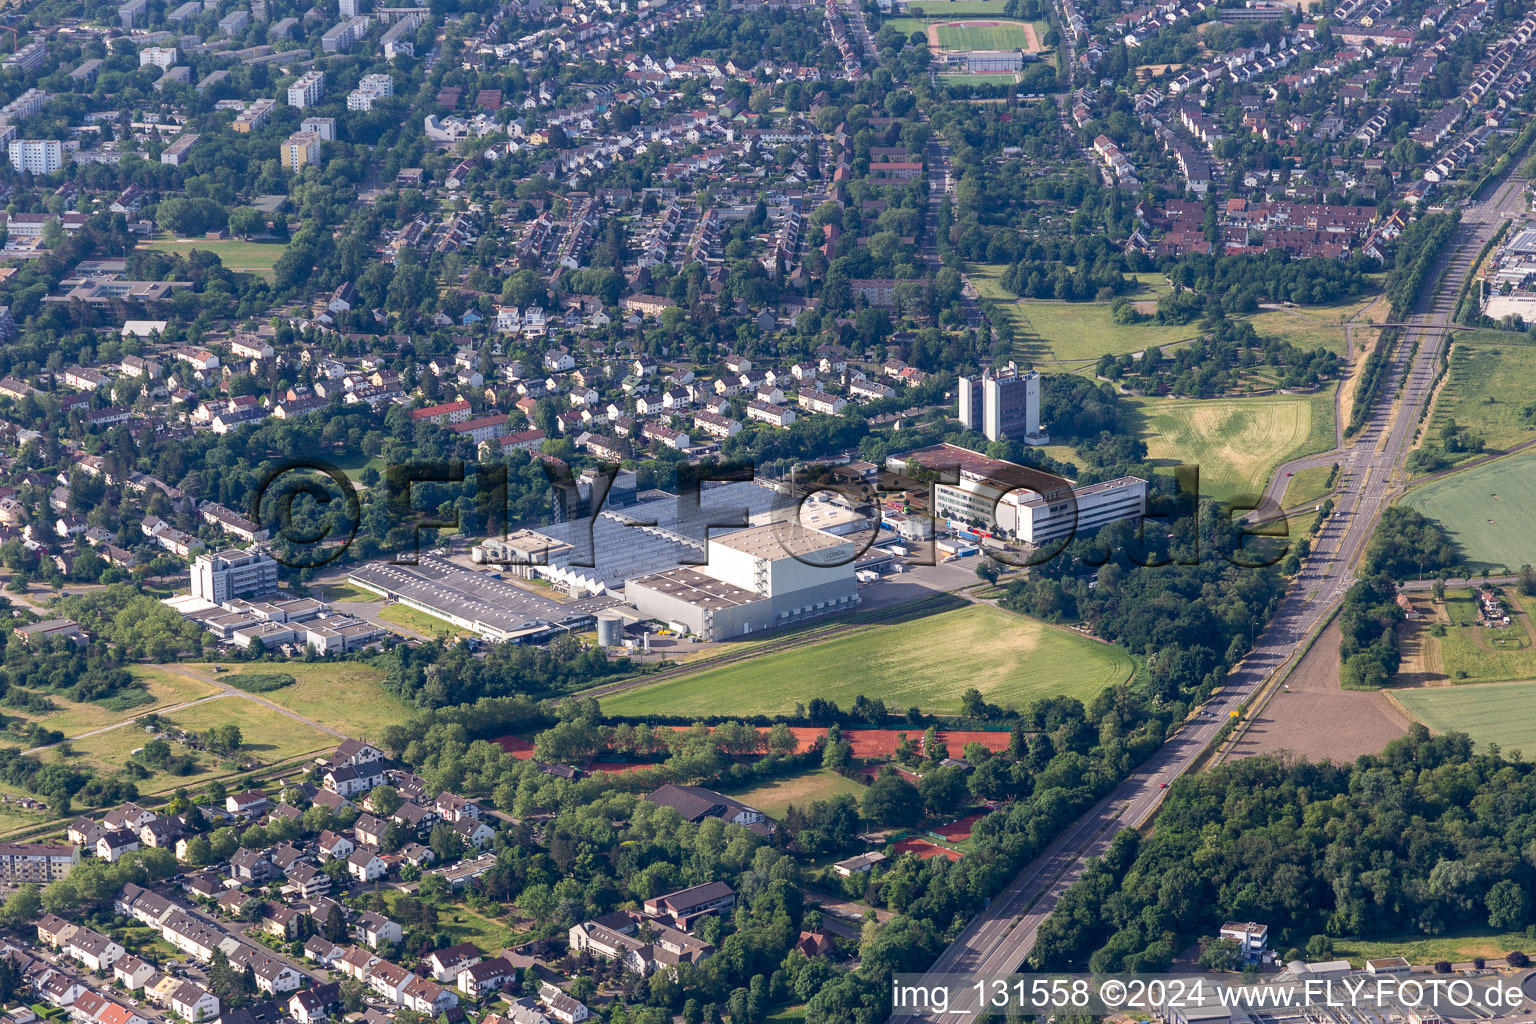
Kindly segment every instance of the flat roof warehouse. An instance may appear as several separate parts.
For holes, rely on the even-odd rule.
[[[590,625],[598,607],[612,601],[558,603],[485,573],[465,569],[438,556],[422,556],[416,566],[373,562],[350,571],[349,580],[358,586],[489,637],[498,640],[533,641]]]

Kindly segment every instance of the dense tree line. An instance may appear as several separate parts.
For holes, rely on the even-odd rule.
[[[1293,257],[1283,251],[1271,249],[1259,254],[1220,255],[1184,254],[1163,269],[1175,286],[1190,289],[1204,297],[1207,310],[1214,304],[1230,315],[1255,312],[1262,301],[1289,302],[1306,305],[1332,304],[1368,293],[1373,286],[1366,275],[1377,268],[1374,260],[1359,255],[1343,260]]]
[[[1354,689],[1376,688],[1385,684],[1400,666],[1400,655],[1395,630],[1404,617],[1404,611],[1396,604],[1396,585],[1386,576],[1374,574],[1364,577],[1351,586],[1341,606],[1338,621],[1341,633],[1340,654],[1340,682],[1344,687]]]
[[[1453,566],[1459,561],[1459,553],[1454,543],[1439,523],[1410,506],[1396,505],[1383,510],[1364,556],[1363,570],[1369,574],[1384,574],[1399,579],[1420,576]]]
[[[1220,313],[1214,321],[1206,324],[1200,337],[1166,356],[1158,346],[1148,346],[1140,357],[1104,355],[1098,362],[1097,374],[1115,380],[1127,379],[1127,386],[1144,393],[1162,393],[1193,397],[1211,397],[1251,383],[1253,374],[1273,374],[1281,388],[1313,387],[1338,375],[1338,357],[1322,347],[1307,351],[1281,338],[1261,338],[1249,321],[1228,319]]]
[[[1384,510],[1364,555],[1361,578],[1347,592],[1339,614],[1341,683],[1348,688],[1375,688],[1384,685],[1398,669],[1401,660],[1395,631],[1406,615],[1396,602],[1397,592],[1394,581],[1450,567],[1458,562],[1458,550],[1440,525],[1408,506],[1393,506]]]
[[[494,644],[480,657],[463,644],[428,643],[417,647],[399,646],[378,658],[385,670],[384,687],[417,708],[433,709],[452,704],[471,703],[485,697],[540,696],[560,695],[590,684],[606,676],[625,674],[635,670],[628,658],[610,660],[603,651],[566,636],[545,646]]]
[[[1044,925],[1030,962],[1040,969],[1086,964],[1094,971],[1166,970],[1176,952],[1233,919],[1270,922],[1272,943],[1284,959],[1328,953],[1333,937],[1407,932],[1434,935],[1460,928],[1523,929],[1531,922],[1530,890],[1536,883],[1529,842],[1536,816],[1536,766],[1489,748],[1476,754],[1464,733],[1431,738],[1422,728],[1349,766],[1265,756],[1226,762],[1214,771],[1184,776],[1173,785],[1149,839],[1125,830],[1067,893]]]
[[[1180,498],[1156,498],[1153,506],[1179,515],[1164,532],[1151,524],[1139,537],[1137,527],[1114,523],[1092,537],[1074,540],[1024,579],[1010,584],[1002,603],[1008,608],[1053,621],[1082,622],[1092,626],[1097,635],[1147,658],[1144,673],[1150,692],[1161,699],[1188,702],[1219,686],[1226,673],[1244,654],[1276,608],[1283,585],[1267,551],[1251,549],[1222,506],[1208,502],[1200,506],[1198,521]]]

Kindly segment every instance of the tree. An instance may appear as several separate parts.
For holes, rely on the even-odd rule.
[[[1241,946],[1234,938],[1221,937],[1205,944],[1199,959],[1200,966],[1212,971],[1231,971],[1241,964]]]
[[[348,929],[345,918],[338,905],[333,903],[329,909],[329,913],[321,926],[321,934],[330,941],[337,943],[345,941],[348,935]]]
[[[239,206],[230,211],[228,221],[229,233],[248,239],[253,235],[265,229],[266,225],[266,218],[261,212],[250,206]]]
[[[28,923],[36,919],[42,913],[41,888],[31,883],[20,887],[7,898],[0,912],[0,922],[12,927]]]
[[[426,899],[438,900],[448,898],[452,891],[451,886],[443,875],[436,873],[424,876],[419,884],[418,891],[421,896]]]
[[[978,718],[988,717],[988,707],[979,689],[972,687],[962,693],[962,710],[967,717]]]
[[[387,818],[394,814],[404,802],[394,787],[387,785],[380,785],[371,790],[368,797],[368,801],[373,813],[383,818]]]
[[[1510,931],[1523,929],[1529,917],[1530,901],[1525,889],[1518,883],[1509,879],[1504,879],[1492,884],[1485,898],[1490,926],[1499,930]]]
[[[441,862],[451,862],[462,856],[464,851],[464,841],[446,822],[439,822],[431,831],[428,844]]]
[[[15,959],[9,956],[0,961],[0,1000],[7,1004],[16,996],[22,980],[19,968]]]
[[[946,815],[958,809],[964,803],[968,796],[965,774],[959,767],[947,766],[925,772],[918,786],[918,791],[925,806],[935,814]]]
[[[862,795],[860,806],[864,817],[873,822],[892,827],[912,827],[922,818],[923,801],[917,789],[893,769],[885,767]]]

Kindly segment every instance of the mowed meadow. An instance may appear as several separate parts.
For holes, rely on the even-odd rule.
[[[1201,495],[1219,499],[1261,494],[1274,468],[1287,459],[1331,448],[1335,437],[1331,387],[1312,395],[1287,395],[1210,399],[1141,398],[1133,400],[1144,418],[1143,436],[1150,458],[1171,467],[1178,464],[1199,466]]]
[[[1517,571],[1523,564],[1536,564],[1536,519],[1530,512],[1536,505],[1536,454],[1521,453],[1433,480],[1406,493],[1402,502],[1440,523],[1458,547],[1465,570],[1475,573],[1485,569],[1498,573]]]
[[[859,695],[883,700],[889,708],[903,710],[915,706],[932,713],[958,714],[964,690],[974,687],[990,702],[1020,708],[1039,698],[1064,694],[1087,701],[1108,686],[1128,680],[1134,668],[1131,658],[1119,649],[1060,628],[982,604],[893,625],[870,625],[831,639],[680,677],[601,699],[602,712],[612,715],[687,714],[692,716],[788,714],[817,696],[848,708]]]
[[[1478,744],[1494,743],[1506,751],[1519,750],[1527,754],[1536,753],[1536,717],[1530,714],[1531,703],[1536,700],[1536,681],[1429,687],[1393,691],[1391,695],[1409,714],[1436,733],[1455,731],[1465,732]]]

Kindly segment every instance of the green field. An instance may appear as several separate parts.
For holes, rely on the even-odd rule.
[[[857,797],[866,789],[862,784],[830,770],[819,769],[803,775],[771,781],[748,789],[729,792],[732,797],[767,813],[770,817],[781,818],[791,804],[801,807],[845,793]]]
[[[334,748],[340,741],[336,738],[253,701],[237,697],[228,697],[173,713],[167,718],[184,728],[200,732],[217,725],[233,723],[241,728],[244,742],[242,749],[248,751],[264,763],[269,765],[301,755]]]
[[[1291,458],[1331,448],[1334,442],[1333,391],[1332,386],[1311,396],[1283,395],[1208,400],[1161,398],[1133,399],[1144,417],[1143,435],[1150,458],[1170,467],[1181,463],[1200,467],[1200,494],[1220,499],[1261,494],[1275,466]]]
[[[225,697],[171,713],[165,717],[179,727],[202,733],[215,725],[238,724],[243,734],[243,750],[267,766],[336,746],[338,740],[267,707],[239,697]],[[69,743],[71,761],[78,759],[102,773],[115,773],[150,737],[143,730],[131,724]],[[160,771],[137,783],[142,794],[152,794],[173,790],[179,786],[200,784],[217,775],[232,774],[214,756],[193,752],[199,768],[192,776],[174,776]],[[178,743],[171,744],[177,756],[189,752]]]
[[[459,903],[439,908],[439,931],[445,934],[453,944],[468,942],[476,946],[483,954],[493,954],[520,940],[522,936],[513,929],[504,924],[485,917]],[[388,889],[383,891],[385,900],[392,908],[404,893]]]
[[[1522,453],[1437,479],[1412,490],[1403,497],[1403,502],[1441,523],[1459,547],[1464,565],[1471,572],[1515,570],[1527,563],[1536,564],[1536,521],[1529,512],[1536,504],[1536,455]]]
[[[1106,353],[1116,355],[1140,351],[1150,344],[1169,345],[1198,335],[1197,325],[1117,324],[1110,318],[1110,303],[1071,303],[1017,298],[1002,287],[999,279],[1006,267],[1000,264],[966,264],[966,275],[992,313],[1009,318],[1015,328],[1017,353],[1034,361],[1091,361]],[[1346,339],[1342,323],[1378,300],[1375,294],[1341,303],[1260,311],[1248,317],[1261,337],[1279,337],[1307,350],[1321,347],[1343,355]],[[1154,301],[1170,289],[1162,278],[1143,278],[1138,289],[1126,296],[1141,304],[1142,312],[1151,312]],[[1365,322],[1360,319],[1356,345]],[[975,78],[991,76],[957,76]]]
[[[59,709],[41,716],[10,708],[0,709],[8,716],[25,718],[69,736],[136,718],[162,708],[218,693],[217,688],[159,666],[132,666],[129,671],[144,684],[150,696],[150,701],[126,711],[109,709],[98,703],[74,703],[56,695],[49,695]]]
[[[147,247],[174,253],[183,256],[195,249],[216,254],[228,270],[269,273],[285,251],[287,245],[276,242],[250,242],[234,240],[163,239],[146,242]]]
[[[1434,732],[1463,731],[1479,743],[1496,743],[1506,751],[1515,750],[1536,752],[1536,717],[1528,712],[1536,698],[1536,682],[1528,681],[1448,687],[1429,687],[1393,691],[1392,696],[1407,712]]]
[[[382,689],[383,672],[373,666],[356,662],[303,663],[291,662],[282,665],[282,671],[294,677],[296,684],[259,695],[264,699],[321,724],[357,738],[376,739],[387,725],[403,723],[413,712],[397,697]],[[260,672],[259,666],[242,671]]]
[[[381,600],[379,596],[349,583],[338,583],[325,586],[321,592],[321,599],[328,603],[347,602],[376,602]]]
[[[657,713],[694,715],[785,714],[815,697],[830,699],[846,709],[859,694],[882,699],[890,709],[916,706],[935,713],[958,713],[962,692],[974,686],[991,702],[1020,707],[1045,696],[1066,695],[1088,700],[1106,687],[1129,678],[1132,660],[1119,649],[989,606],[972,606],[895,625],[870,626],[836,638],[689,675],[601,700],[606,714],[640,716]]]
[[[1029,38],[1022,24],[1018,23],[1001,22],[991,26],[969,25],[938,25],[937,32],[940,45],[943,50],[968,51],[1012,50],[1029,48]]]
[[[991,314],[1008,319],[1014,328],[1016,354],[1035,362],[1080,362],[1079,367],[1041,367],[1048,370],[1086,369],[1103,354],[1117,355],[1144,350],[1149,345],[1165,346],[1193,338],[1199,332],[1194,326],[1171,326],[1148,323],[1134,325],[1118,324],[1111,319],[1109,303],[1088,302],[1082,303],[1018,299],[1004,289],[999,280],[1006,266],[999,264],[967,264],[966,275]],[[1146,282],[1128,296],[1135,301],[1152,303],[1169,288],[1160,280],[1154,284]]]
[[[1531,941],[1524,931],[1507,933],[1484,929],[1458,930],[1431,937],[1415,932],[1370,939],[1343,937],[1334,940],[1333,957],[1348,960],[1357,967],[1363,967],[1365,960],[1404,955],[1413,965],[1426,965],[1442,960],[1465,962],[1479,956],[1489,959],[1499,958],[1512,951],[1529,949]]]
[[[378,612],[379,619],[419,634],[457,638],[471,637],[475,634],[414,608],[400,604],[388,604]]]
[[[1275,337],[1285,340],[1298,347],[1309,351],[1320,347],[1341,355],[1345,352],[1346,336],[1343,326],[1318,322],[1313,310],[1308,309],[1302,315],[1289,311],[1264,311],[1247,317],[1259,335],[1266,338]]]
[[[1448,591],[1442,606],[1449,621],[1444,636],[1428,638],[1439,654],[1441,671],[1448,680],[1455,683],[1473,683],[1536,679],[1536,652],[1532,646],[1529,630],[1529,612],[1511,588],[1505,588],[1505,601],[1511,612],[1511,626],[1496,628],[1484,627],[1478,623],[1475,596],[1470,590]]]
[[[1300,505],[1306,505],[1318,502],[1330,492],[1327,482],[1332,471],[1332,466],[1307,467],[1295,472],[1288,483],[1281,503],[1283,508],[1293,508]]]
[[[1483,438],[1488,449],[1503,450],[1521,442],[1536,439],[1536,407],[1529,416],[1523,412],[1536,401],[1536,345],[1526,340],[1524,335],[1506,335],[1486,331],[1457,333],[1452,347],[1449,372],[1439,392],[1426,435],[1431,442],[1438,441],[1443,425],[1452,420]]]
[[[1012,73],[980,74],[958,73],[960,74],[946,74],[938,76],[943,81],[955,84],[986,85],[1009,85],[1014,83],[1018,80],[1016,75]]]

